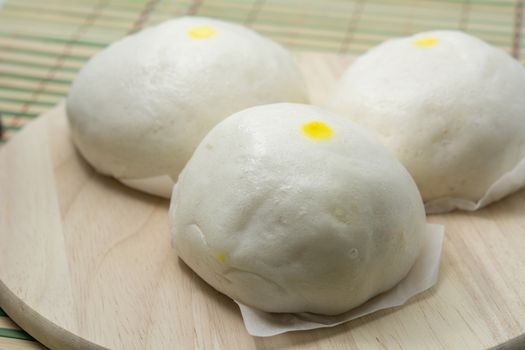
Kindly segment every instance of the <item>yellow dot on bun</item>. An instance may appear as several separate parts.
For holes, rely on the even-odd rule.
[[[228,259],[229,261],[229,254],[226,252],[222,251],[218,253],[216,257],[217,259],[220,263],[225,263]]]
[[[200,26],[194,27],[188,31],[188,34],[191,38],[196,39],[204,39],[209,38],[215,35],[216,34],[216,30],[212,27],[208,25],[202,25]]]
[[[327,124],[321,121],[312,121],[306,123],[302,125],[302,130],[304,135],[311,139],[318,140],[327,140],[333,137],[334,133],[333,129]]]
[[[416,39],[413,43],[415,46],[420,47],[430,47],[435,45],[438,44],[439,40],[438,38],[434,37],[421,37],[423,38]]]

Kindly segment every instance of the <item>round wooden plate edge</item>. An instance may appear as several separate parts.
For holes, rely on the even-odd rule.
[[[106,348],[91,342],[70,332],[63,328],[59,327],[49,320],[31,308],[19,298],[0,280],[0,306],[12,320],[33,337],[40,342],[51,349],[75,349],[98,350],[108,350]]]
[[[0,278],[0,306],[13,321],[25,331],[42,344],[51,349],[66,349],[107,350],[108,348],[103,347],[87,340],[63,328],[58,326],[44,316],[37,312],[15,295],[15,293]],[[49,111],[41,115],[30,124],[32,124],[36,121],[41,121],[48,122],[49,116],[55,114],[64,108],[64,103],[59,103]],[[11,139],[8,143],[24,135],[24,129]]]

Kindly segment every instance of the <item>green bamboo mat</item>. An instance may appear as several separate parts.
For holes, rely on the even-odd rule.
[[[435,1],[409,0],[396,1],[382,0],[126,0],[46,0],[0,0],[0,110],[3,132],[0,143],[5,142],[33,118],[51,108],[67,94],[68,88],[77,71],[89,57],[116,39],[147,26],[181,15],[198,15],[216,17],[244,24],[295,50],[324,51],[328,52],[358,54],[390,37],[403,36],[422,31],[436,29],[462,29],[504,49],[525,64],[524,0],[457,0]],[[8,320],[0,308],[0,336],[21,339],[20,344],[32,339]],[[26,348],[21,344],[16,348]]]
[[[0,308],[0,337],[16,339],[24,341],[35,341],[32,337],[22,330],[11,321],[7,316],[4,311]],[[0,349],[5,349],[1,345],[1,341],[0,344]]]

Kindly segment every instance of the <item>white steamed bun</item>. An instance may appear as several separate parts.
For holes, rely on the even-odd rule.
[[[180,257],[198,274],[216,289],[245,304],[269,312],[309,312],[332,315],[342,313],[391,288],[405,276],[419,255],[425,224],[424,208],[416,186],[405,168],[376,139],[347,119],[333,115],[311,106],[296,104],[275,104],[250,108],[235,114],[217,125],[202,141],[183,171],[173,195],[170,215],[173,243]]]
[[[203,17],[184,17],[168,21],[117,41],[91,59],[76,77],[67,99],[67,111],[74,141],[83,156],[99,171],[122,180],[168,175],[175,180],[199,142],[216,123],[235,112],[251,106],[282,101],[304,102],[307,98],[304,85],[300,72],[287,51],[281,46],[243,26]],[[164,195],[169,197],[171,190],[170,186]]]
[[[525,155],[525,70],[520,64],[505,53],[472,36],[456,31],[434,31],[394,40],[388,40],[357,59],[344,74],[331,106],[333,110],[346,115],[377,134],[387,147],[394,152],[414,178],[426,203],[448,197],[459,198],[475,202],[482,198],[492,184],[506,173],[513,169]]]

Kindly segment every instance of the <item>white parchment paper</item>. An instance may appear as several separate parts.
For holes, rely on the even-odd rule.
[[[414,265],[406,277],[392,289],[373,298],[364,304],[343,314],[334,316],[326,316],[307,313],[296,314],[284,313],[269,313],[251,308],[238,302],[245,326],[250,335],[263,337],[272,336],[291,331],[307,330],[319,328],[332,327],[380,310],[399,306],[404,304],[412,297],[434,286],[438,279],[439,270],[444,234],[444,227],[440,225],[428,224],[421,253]]]
[[[505,196],[515,192],[525,185],[525,157],[510,171],[501,176],[487,191],[483,197],[479,200],[477,202],[470,200],[458,198],[441,198],[434,200],[425,203],[425,209],[428,214],[432,214],[443,213],[458,209],[469,211],[474,211],[486,206],[491,203],[499,200]]]

